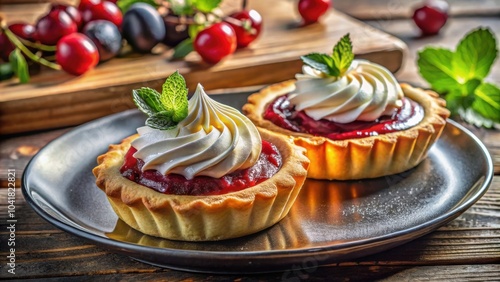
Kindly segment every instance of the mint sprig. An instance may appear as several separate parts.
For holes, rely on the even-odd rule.
[[[489,28],[479,28],[469,33],[459,42],[455,51],[443,48],[427,47],[419,52],[417,61],[420,74],[431,86],[435,91],[444,96],[447,102],[447,107],[455,114],[459,114],[466,120],[470,121],[470,116],[476,116],[472,112],[476,113],[482,117],[480,124],[487,127],[494,123],[500,123],[500,90],[499,86],[484,81],[490,71],[498,53],[496,39]]]
[[[340,39],[338,43],[334,47],[331,55],[322,53],[312,53],[302,56],[301,57],[303,63],[329,76],[338,77],[343,75],[348,69],[352,62],[354,58],[354,54],[352,50],[352,45],[349,32]]]
[[[140,110],[149,116],[146,121],[146,125],[156,129],[165,130],[176,128],[174,127],[188,115],[188,101],[187,97],[188,91],[185,80],[181,74],[177,71],[168,77],[162,87],[162,93],[160,93],[154,89],[146,87],[144,87],[132,91],[133,101]]]

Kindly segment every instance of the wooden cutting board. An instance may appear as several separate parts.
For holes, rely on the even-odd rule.
[[[177,70],[185,77],[190,90],[194,90],[197,83],[201,83],[208,91],[215,89],[269,84],[293,78],[295,73],[299,72],[302,64],[299,57],[310,52],[330,52],[334,44],[346,33],[350,33],[356,56],[382,64],[392,71],[396,71],[401,67],[406,47],[401,40],[375,29],[333,9],[327,13],[320,23],[306,26],[299,26],[299,16],[295,9],[296,2],[288,0],[269,1],[261,0],[252,0],[248,6],[259,11],[264,19],[263,30],[258,40],[248,48],[240,50],[217,65],[204,64],[194,51],[183,60],[171,60],[172,50],[164,49],[156,54],[144,55],[133,54],[120,58],[116,58],[100,65],[93,70],[79,77],[68,75],[63,72],[43,69],[40,74],[34,75],[30,84],[18,84],[16,79],[0,82],[0,134],[8,134],[75,125],[134,107],[131,101],[131,90],[143,86],[159,89],[167,76]],[[23,9],[23,18],[31,14]],[[15,18],[15,14],[10,18],[6,11],[7,20]]]

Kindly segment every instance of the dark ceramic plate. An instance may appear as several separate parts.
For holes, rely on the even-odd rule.
[[[91,170],[96,164],[96,157],[107,150],[108,145],[134,133],[136,128],[144,124],[144,115],[137,111],[127,111],[91,122],[75,129],[52,142],[40,151],[28,165],[23,176],[23,192],[27,201],[39,215],[60,229],[87,239],[96,244],[115,252],[127,255],[137,260],[162,267],[200,272],[239,273],[282,271],[342,261],[379,252],[402,244],[430,232],[460,215],[484,194],[492,179],[493,169],[492,161],[484,145],[474,136],[455,122],[449,121],[440,139],[432,148],[427,159],[414,169],[401,174],[370,180],[341,182],[308,180],[288,216],[272,227],[259,233],[241,238],[216,242],[195,243],[172,241],[148,236],[132,229],[117,218],[104,195],[95,185]],[[246,101],[247,93],[215,95],[218,100],[238,108]]]

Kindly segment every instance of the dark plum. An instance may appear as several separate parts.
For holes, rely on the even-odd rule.
[[[124,15],[122,26],[122,31],[123,35],[127,41],[136,51],[145,53],[150,52],[152,48],[160,42],[165,37],[165,26],[162,18],[156,9],[149,5],[144,3],[134,3]]]
[[[117,55],[120,50],[122,41],[122,37],[117,27],[112,23],[106,20],[97,20],[89,22],[83,29],[83,33],[92,40],[98,49],[100,61],[105,61],[110,59]]]
[[[172,47],[176,46],[183,41],[189,37],[188,25],[184,24],[180,24],[177,16],[173,15],[169,15],[164,18],[165,32],[165,36],[162,42],[167,45]]]

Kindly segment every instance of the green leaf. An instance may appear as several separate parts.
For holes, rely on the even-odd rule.
[[[22,54],[20,50],[16,48],[15,50],[10,53],[9,58],[9,62],[11,65],[12,69],[15,74],[19,79],[21,83],[28,83],[30,78],[29,73],[28,65],[25,58]]]
[[[158,5],[155,0],[118,0],[116,3],[118,7],[119,7],[123,14],[125,14],[133,4],[138,3],[145,3],[150,5],[154,7],[155,9],[158,8]]]
[[[12,67],[10,63],[4,63],[0,64],[0,81],[3,80],[11,78],[14,74]]]
[[[162,87],[162,94],[151,88],[143,87],[137,90],[133,90],[132,93],[134,102],[140,110],[150,117],[146,120],[146,125],[147,125],[153,128],[164,130],[173,128],[188,115],[188,101],[187,97],[188,91],[184,77],[177,71],[168,77]]]
[[[488,83],[484,83],[477,87],[474,93],[476,98],[473,103],[471,108],[473,109],[484,117],[493,121],[500,123],[500,88],[494,84]]]
[[[171,56],[175,59],[183,58],[188,55],[188,54],[194,50],[193,44],[193,40],[191,38],[187,38],[176,46],[174,50],[174,54]]]
[[[475,99],[474,95],[464,94],[461,89],[456,88],[458,89],[453,89],[448,92],[445,97],[446,103],[447,108],[454,114],[458,113],[459,109],[465,109],[471,107]]]
[[[193,39],[196,38],[197,34],[204,29],[205,29],[205,26],[200,24],[191,24],[190,26],[189,24],[188,31],[189,37]]]
[[[462,105],[464,104],[463,97],[461,92],[458,88],[454,90],[449,92],[444,97],[446,101],[446,106],[451,112],[451,114],[457,114],[459,109],[464,108]]]
[[[474,93],[477,87],[481,85],[482,81],[474,78],[469,80],[464,84],[461,85],[461,92],[463,96],[473,96],[472,93]],[[467,105],[467,107],[469,106],[471,105]]]
[[[442,94],[449,92],[452,89],[456,89],[461,87],[455,78],[454,72],[452,68],[453,52],[447,49],[437,48],[426,48],[418,53],[418,59],[417,63],[419,68],[419,71],[423,78],[426,79],[434,90]]]
[[[333,76],[337,76],[341,75],[339,70],[335,68],[334,61],[332,57],[326,54],[318,53],[311,53],[300,57],[303,62],[303,63],[311,67],[328,75]]]
[[[133,98],[134,102],[141,111],[149,115],[159,112],[163,110],[162,105],[160,101],[160,93],[153,89],[146,87],[141,88],[133,91]]]
[[[473,78],[482,79],[486,77],[489,72],[498,52],[495,38],[490,30],[485,28],[480,28],[468,34],[461,40],[451,61],[456,78],[461,83]]]
[[[219,6],[219,4],[223,1],[221,0],[192,0],[194,7],[198,10],[205,13],[211,12],[214,9]]]
[[[172,113],[164,111],[156,113],[155,113],[147,118],[146,123],[146,125],[153,128],[162,130],[166,130],[174,128],[177,124],[178,123],[173,120]]]
[[[350,35],[349,33],[340,39],[340,40],[334,47],[332,57],[335,66],[339,71],[342,76],[348,69],[352,62],[354,58],[354,54],[352,50],[352,44],[350,39]]]
[[[160,97],[160,101],[164,109],[167,113],[171,114],[172,118],[176,123],[182,120],[187,116],[188,110],[188,100],[187,98],[188,90],[186,86],[186,82],[181,74],[177,71],[168,77],[163,85],[162,90],[162,94]]]
[[[192,3],[194,0],[193,1],[187,0],[170,0],[168,1],[170,5],[169,7],[175,15],[192,15],[194,12],[192,8]]]

